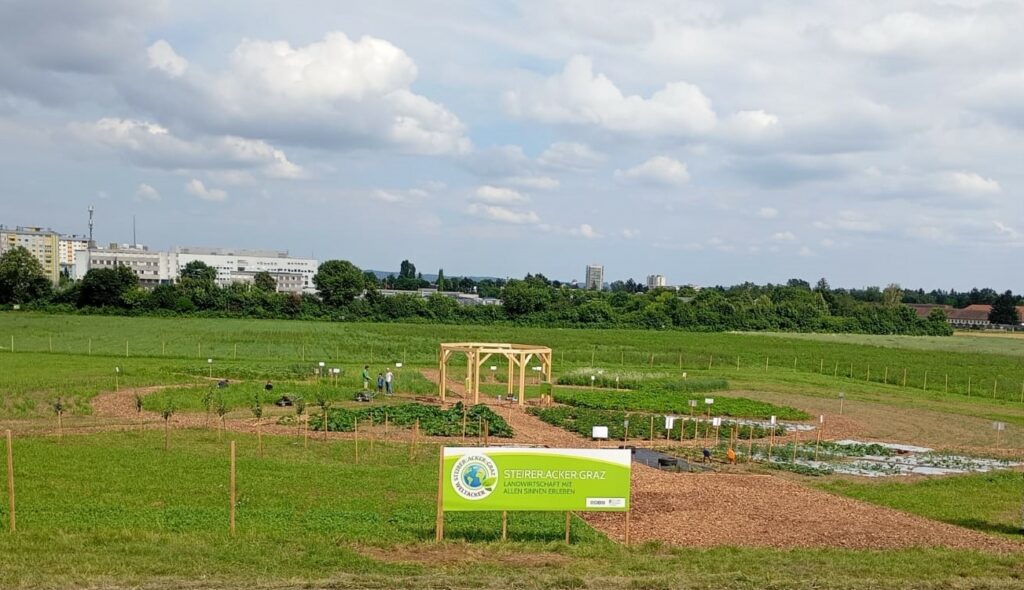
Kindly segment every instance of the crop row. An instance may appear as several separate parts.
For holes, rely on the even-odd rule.
[[[648,439],[663,440],[667,437],[673,440],[686,439],[714,436],[716,428],[706,421],[677,419],[670,430],[665,428],[665,415],[642,412],[631,412],[611,410],[601,410],[564,406],[549,408],[529,408],[530,413],[547,423],[590,438],[594,426],[607,427],[610,440],[644,440]],[[718,429],[720,436],[728,436],[736,427],[739,439],[762,438],[770,435],[770,428],[725,420]],[[782,427],[777,427],[777,434],[781,436],[784,432]]]
[[[637,391],[604,391],[556,390],[554,400],[559,403],[582,408],[601,410],[646,411],[682,415],[691,413],[695,409],[697,414],[705,414],[709,409],[712,416],[722,416],[767,419],[773,415],[782,420],[807,420],[809,417],[807,413],[797,409],[739,397],[714,397],[714,403],[709,406],[705,404],[705,398],[672,390],[669,384],[653,386],[658,389],[644,389]],[[690,400],[697,401],[696,409],[690,405]]]
[[[466,436],[479,436],[484,422],[489,436],[508,438],[513,436],[513,431],[506,421],[485,405],[479,405],[464,407],[461,402],[446,410],[433,406],[418,404],[404,404],[392,406],[376,406],[358,409],[337,408],[328,410],[328,430],[339,432],[352,432],[357,422],[367,422],[371,420],[376,424],[383,424],[386,418],[390,424],[411,428],[418,420],[422,432],[427,435],[455,437],[463,435],[463,423]],[[309,427],[313,430],[323,430],[323,415],[314,413],[309,417]]]

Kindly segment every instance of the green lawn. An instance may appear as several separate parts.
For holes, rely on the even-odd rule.
[[[499,541],[499,514],[450,514],[446,526],[447,542],[439,548],[432,543],[436,484],[436,448],[425,446],[411,463],[406,446],[378,447],[373,455],[363,445],[360,464],[354,464],[352,443],[315,443],[305,452],[296,439],[267,436],[265,458],[257,458],[254,439],[238,434],[238,531],[235,539],[228,535],[228,444],[209,432],[173,431],[171,451],[164,451],[162,432],[137,432],[65,437],[64,442],[40,438],[15,439],[18,533],[0,533],[0,588],[132,587],[161,588],[243,586],[285,588],[710,588],[907,588],[1022,587],[1024,561],[1017,557],[942,550],[867,551],[735,549],[686,550],[651,544],[629,549],[610,542],[576,519],[571,546],[562,543],[562,514],[520,513],[510,514],[510,542]]]
[[[898,481],[894,480],[861,483],[844,480],[833,481],[822,486],[826,490],[872,503],[891,507],[948,523],[992,533],[998,533],[1024,539],[1021,531],[1024,526],[1024,472],[1001,471],[990,473]]]

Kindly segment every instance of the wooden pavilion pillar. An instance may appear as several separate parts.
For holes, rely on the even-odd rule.
[[[473,383],[474,397],[474,404],[479,404],[480,384],[480,373],[482,366],[492,355],[490,352],[486,354],[478,357],[475,362],[475,370]]]
[[[528,359],[526,353],[519,353],[519,393],[518,403],[521,408],[525,406],[526,370]]]
[[[441,403],[444,404],[446,396],[447,364],[449,352],[446,348],[442,346],[439,357],[440,358],[439,369],[439,395]]]
[[[507,370],[507,395],[511,395],[513,393],[514,383],[514,365],[512,356],[506,353],[505,356],[507,360],[508,369]]]

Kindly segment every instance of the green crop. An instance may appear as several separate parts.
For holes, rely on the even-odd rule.
[[[438,407],[419,404],[404,404],[392,406],[376,406],[357,409],[336,408],[328,411],[328,430],[340,432],[352,432],[356,422],[365,422],[372,418],[374,423],[382,424],[387,416],[389,423],[410,428],[418,419],[423,433],[432,436],[446,436],[453,437],[462,435],[463,413],[463,406],[460,402],[445,411]],[[466,408],[466,434],[473,437],[481,435],[481,426],[486,421],[489,436],[504,438],[513,437],[513,431],[506,421],[488,407],[482,404]],[[315,431],[323,428],[323,415],[315,414],[310,417],[310,428]]]

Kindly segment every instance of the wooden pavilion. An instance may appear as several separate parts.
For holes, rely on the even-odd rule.
[[[531,360],[538,359],[546,380],[550,382],[552,375],[552,351],[549,347],[504,343],[441,343],[440,348],[439,363],[440,367],[439,384],[440,398],[443,404],[446,398],[447,370],[449,361],[454,353],[462,353],[466,355],[467,363],[467,376],[466,401],[472,396],[472,403],[479,404],[480,392],[480,374],[482,365],[494,356],[503,356],[507,363],[507,394],[514,394],[518,369],[518,402],[521,407],[525,405],[526,372]]]

